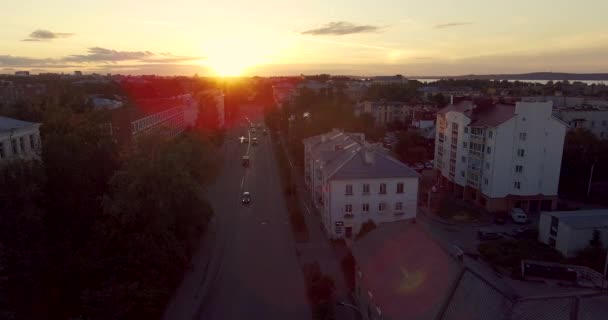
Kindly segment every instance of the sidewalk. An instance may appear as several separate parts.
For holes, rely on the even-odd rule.
[[[302,265],[310,263],[318,263],[322,272],[333,279],[335,286],[334,297],[336,302],[343,302],[352,303],[351,293],[347,285],[341,265],[341,261],[348,254],[348,250],[347,246],[341,247],[334,246],[327,237],[320,219],[320,214],[314,205],[305,186],[303,175],[298,171],[302,168],[296,167],[290,154],[284,149],[284,150],[290,166],[291,174],[296,186],[301,209],[305,218],[309,236],[308,242],[296,244],[297,255]],[[353,310],[336,304],[334,308],[336,319],[359,319],[359,317]],[[280,144],[285,145],[284,139],[280,135]]]

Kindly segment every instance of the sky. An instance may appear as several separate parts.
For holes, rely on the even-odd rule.
[[[425,76],[541,72],[608,72],[608,21],[605,17],[608,7],[607,0],[512,0],[508,1],[482,0],[333,0],[329,1],[227,0],[218,1],[196,0],[104,0],[77,0],[15,1],[3,0],[0,16],[0,73],[11,73],[17,70],[28,70],[32,72],[71,72],[75,70],[102,73],[180,75],[291,75],[325,73],[348,75],[386,75]]]

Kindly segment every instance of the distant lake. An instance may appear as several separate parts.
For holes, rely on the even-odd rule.
[[[598,84],[603,84],[608,85],[608,81],[604,80],[567,80],[571,83],[577,82],[581,82],[587,84],[587,85]],[[508,79],[507,81],[511,82],[520,81],[518,82],[531,83],[535,83],[546,84],[550,81],[557,82],[557,80],[533,80],[521,79],[523,80]],[[442,79],[418,79],[412,78],[412,80],[416,80],[421,82],[424,83],[428,83],[435,82],[440,80]],[[498,80],[502,81],[502,78]],[[465,80],[463,79],[458,79],[461,80]]]

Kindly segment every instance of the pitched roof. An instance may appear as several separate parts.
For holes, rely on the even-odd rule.
[[[515,116],[515,105],[497,104],[483,107],[478,107],[472,110],[471,115],[472,121],[468,126],[473,126],[494,127],[499,125],[509,120]]]
[[[10,131],[12,129],[18,129],[37,125],[40,123],[35,123],[31,122],[23,121],[11,118],[5,117],[0,116],[0,132],[6,131]]]
[[[468,100],[464,100],[454,104],[450,104],[438,111],[438,114],[444,115],[451,111],[455,112],[459,112],[463,113],[468,110],[471,109],[473,105],[472,101]]]
[[[386,150],[382,148],[371,146],[368,146],[351,151],[351,156],[344,158],[345,162],[333,173],[329,178],[334,180],[377,178],[410,177],[420,177],[417,172],[390,156]],[[370,162],[366,162],[366,153],[370,153],[374,159]]]

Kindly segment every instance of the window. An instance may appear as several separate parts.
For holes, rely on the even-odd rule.
[[[346,184],[345,190],[346,188],[345,192],[345,195],[353,195],[353,189],[352,185],[348,184],[347,186]]]
[[[487,162],[485,163],[485,167],[488,171],[490,167],[490,164]]]
[[[0,159],[3,159],[5,157],[4,152],[4,143],[0,141]]]
[[[397,183],[397,193],[399,194],[404,193],[404,183]]]
[[[519,133],[519,140],[524,141],[525,141],[527,137],[527,133],[523,132]]]
[[[370,212],[369,211],[369,205],[368,203],[364,203],[363,205],[362,203],[362,211],[366,213]]]
[[[15,155],[19,154],[17,142],[17,140],[13,139],[11,142],[13,154]]]
[[[466,159],[467,160],[465,156],[462,156],[461,159],[462,162],[465,163],[466,163]]]
[[[523,149],[518,149],[517,151],[517,155],[520,157],[524,157],[525,153],[525,150]]]
[[[454,122],[452,124],[452,130],[457,131],[458,131],[458,124]]]
[[[523,171],[523,166],[521,165],[516,165],[515,170],[516,173],[522,173]]]
[[[487,178],[484,178],[484,185],[488,185],[488,181],[489,182]]]
[[[451,139],[451,143],[455,145],[457,145],[457,137],[452,137]]]
[[[363,194],[369,194],[370,192],[370,185],[368,184],[363,184]]]
[[[490,139],[493,137],[493,131],[489,131],[488,135]]]
[[[352,205],[350,204],[346,204],[344,210],[347,213],[352,213]]]
[[[467,142],[463,142],[462,144],[464,149],[465,148],[466,150],[467,146]]]
[[[516,189],[520,189],[521,185],[519,181],[515,181],[514,184],[514,188]]]
[[[491,147],[488,146],[487,149],[487,154],[491,154]]]
[[[386,184],[382,183],[381,185],[380,183],[379,193],[382,194],[386,194]]]
[[[468,127],[465,127],[464,129],[464,133],[468,133]]]
[[[32,150],[35,149],[35,137],[34,135],[30,135],[29,138],[30,143],[30,147]]]
[[[461,171],[461,176],[464,177],[465,177],[465,172],[463,171]]]
[[[398,211],[402,211],[403,209],[403,203],[401,202],[397,202],[395,205],[395,210]]]
[[[379,203],[378,210],[381,212],[385,211],[386,207],[386,204],[384,203]]]

